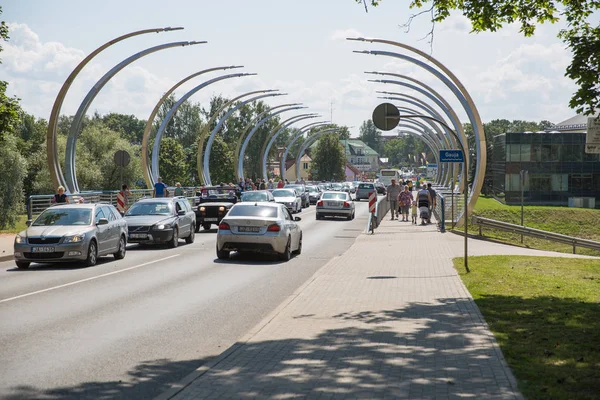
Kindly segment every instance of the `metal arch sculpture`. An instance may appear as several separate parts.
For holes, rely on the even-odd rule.
[[[56,132],[61,108],[68,91],[74,80],[81,71],[94,57],[107,48],[126,39],[136,36],[149,33],[156,33],[180,30],[185,29],[182,27],[167,27],[165,28],[157,28],[147,29],[131,32],[113,39],[94,50],[79,63],[66,79],[58,93],[52,108],[48,124],[48,128],[46,136],[47,146],[47,161],[52,182],[54,187],[67,185],[63,175],[62,170],[58,161],[58,152],[56,146]]]
[[[111,78],[128,65],[137,60],[145,56],[158,51],[180,46],[182,47],[191,45],[207,43],[208,42],[183,41],[164,44],[148,48],[133,55],[120,62],[99,79],[86,96],[80,105],[74,117],[73,122],[70,128],[66,146],[65,163],[65,180],[70,192],[80,192],[77,181],[75,160],[76,154],[76,144],[85,114],[92,102],[100,91]]]
[[[406,134],[417,138],[423,141],[427,147],[429,147],[431,151],[435,154],[436,152],[434,149],[433,145],[423,136],[415,132],[409,131],[402,131],[403,134]],[[436,162],[438,159],[439,158],[436,158]]]
[[[331,122],[316,122],[307,125],[299,129],[299,132],[296,133],[285,147],[285,150],[280,160],[281,172],[282,177],[285,179],[285,165],[289,151],[297,139],[298,140],[305,133],[310,129],[314,129],[320,126],[327,125]],[[263,160],[263,173],[266,177],[266,159],[272,145],[269,145],[266,152],[265,156]]]
[[[276,128],[271,131],[267,138],[270,136],[270,138],[265,152],[265,147],[263,144],[263,149],[261,153],[262,163],[262,173],[266,180],[268,179],[267,168],[267,160],[270,149],[272,145],[275,141],[281,132],[282,132],[290,126],[305,119],[309,119],[318,117],[317,114],[308,113],[298,115],[287,120]],[[307,127],[313,126],[316,123],[312,123],[300,128],[301,130]]]
[[[203,177],[205,185],[212,186],[209,167],[210,155],[213,142],[217,133],[227,118],[236,111],[248,103],[258,100],[262,98],[285,95],[281,93],[270,93],[277,90],[265,90],[261,91],[255,91],[250,93],[265,93],[267,94],[262,94],[243,101],[238,104],[227,112],[218,122],[215,127],[211,132],[208,139],[205,151],[201,153],[201,144],[203,148],[203,141],[200,142],[198,150],[199,154],[206,154],[199,158],[199,163],[203,161],[203,169],[198,173],[203,173]],[[248,92],[242,96],[248,96]],[[222,109],[225,109],[223,105]],[[214,114],[220,113],[218,112]]]
[[[251,121],[248,124],[242,131],[239,136],[233,156],[233,160],[239,159],[241,148],[243,142],[245,137],[262,118],[275,110],[280,108],[301,105],[301,103],[288,103],[268,108],[260,113]],[[234,173],[239,179],[243,179],[243,177],[238,176],[238,172],[237,165],[234,165]]]
[[[315,133],[309,137],[307,139],[300,148],[296,158],[296,176],[299,176],[300,172],[299,170],[299,166],[302,157],[306,151],[308,147],[318,139],[325,134],[330,133],[337,131],[341,131],[341,128],[337,127],[338,128],[329,128]]]
[[[142,167],[146,184],[148,188],[153,187],[154,182],[149,163],[148,146],[153,122],[156,115],[162,105],[171,94],[180,86],[193,78],[206,73],[221,70],[241,68],[244,66],[224,66],[222,67],[217,67],[201,70],[186,77],[175,84],[166,92],[164,94],[155,106],[147,120],[142,139],[142,151],[141,155]]]
[[[159,156],[161,139],[164,131],[177,110],[187,99],[200,90],[216,82],[227,79],[247,76],[256,75],[251,73],[237,73],[235,74],[230,74],[217,77],[206,81],[195,87],[189,91],[176,102],[168,112],[166,115],[157,131],[153,147],[152,156],[152,174],[156,182],[159,175]]]
[[[413,121],[413,125],[399,124],[398,126],[399,128],[412,129],[420,133],[422,138],[428,145],[431,150],[436,161],[439,163],[439,152],[442,148],[440,147],[440,143],[438,142],[430,136],[431,132],[429,128],[423,124],[417,121]],[[403,122],[408,122],[407,120]]]
[[[353,40],[365,41],[373,43],[382,43],[396,46],[417,54],[436,66],[445,73],[445,75],[440,72],[426,63],[404,54],[382,51],[366,51],[361,53],[377,55],[385,55],[406,60],[421,67],[434,75],[444,83],[454,94],[461,103],[467,114],[474,130],[475,138],[477,165],[473,182],[473,187],[468,199],[468,203],[465,207],[464,217],[463,221],[466,226],[468,214],[469,216],[482,188],[484,176],[486,168],[486,149],[485,136],[482,123],[479,114],[471,97],[462,84],[454,74],[440,62],[427,54],[413,47],[397,42],[379,39],[372,39],[358,38]],[[465,164],[468,164],[469,154],[465,154]],[[465,142],[465,150],[468,151],[468,144]],[[465,182],[469,178],[465,176]]]
[[[308,108],[303,106],[296,106],[292,107],[281,109],[276,112],[269,114],[257,122],[248,135],[242,144],[239,155],[238,164],[238,170],[237,172],[238,178],[243,179],[244,173],[243,167],[243,163],[245,158],[245,152],[249,142],[252,137],[259,127],[263,124],[269,119],[274,117],[281,113],[294,110],[303,109]],[[290,118],[292,119],[298,116]]]

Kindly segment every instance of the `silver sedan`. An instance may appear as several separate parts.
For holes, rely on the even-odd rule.
[[[282,261],[289,261],[292,253],[300,254],[302,249],[302,230],[296,222],[302,220],[298,217],[294,218],[286,206],[276,203],[239,203],[234,205],[220,224],[217,236],[216,251],[218,259],[228,259],[231,251],[264,253],[277,254]]]
[[[113,205],[106,204],[66,204],[49,208],[40,214],[26,230],[16,235],[14,246],[14,256],[17,267],[21,269],[28,268],[31,262],[52,263],[74,261],[83,261],[86,266],[92,266],[96,264],[98,257],[111,254],[117,259],[125,258],[127,239],[127,223]]]
[[[346,217],[349,221],[355,218],[355,205],[351,198],[349,193],[338,191],[327,191],[322,194],[321,199],[317,202],[316,215],[317,220],[321,219],[327,216],[339,216]]]

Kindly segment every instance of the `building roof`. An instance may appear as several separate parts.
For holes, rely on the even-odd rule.
[[[378,153],[361,140],[355,139],[350,139],[346,140],[342,140],[340,141],[345,148],[345,153],[352,156],[356,155],[360,155],[367,156],[374,155],[378,156]]]
[[[582,115],[577,115],[555,125],[550,128],[551,130],[564,131],[568,131],[572,132],[577,131],[587,131],[587,121],[590,116]]]

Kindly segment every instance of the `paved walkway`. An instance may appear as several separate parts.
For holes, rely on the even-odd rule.
[[[479,311],[452,265],[452,258],[463,255],[463,238],[452,233],[440,234],[434,225],[421,226],[403,222],[384,220],[375,235],[362,235],[346,253],[332,260],[266,319],[213,362],[197,370],[162,398],[190,399],[261,398],[287,399],[298,398],[347,398],[452,399],[456,398],[521,399],[515,380]],[[471,239],[469,255],[500,254],[520,254],[568,257],[572,255],[526,249]]]

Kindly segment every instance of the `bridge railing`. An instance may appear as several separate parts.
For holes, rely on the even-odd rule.
[[[379,225],[385,216],[386,216],[390,209],[390,202],[386,200],[386,196],[382,196],[384,197],[379,197],[377,201],[376,206],[375,218],[369,218],[367,223],[366,232],[374,231]]]

